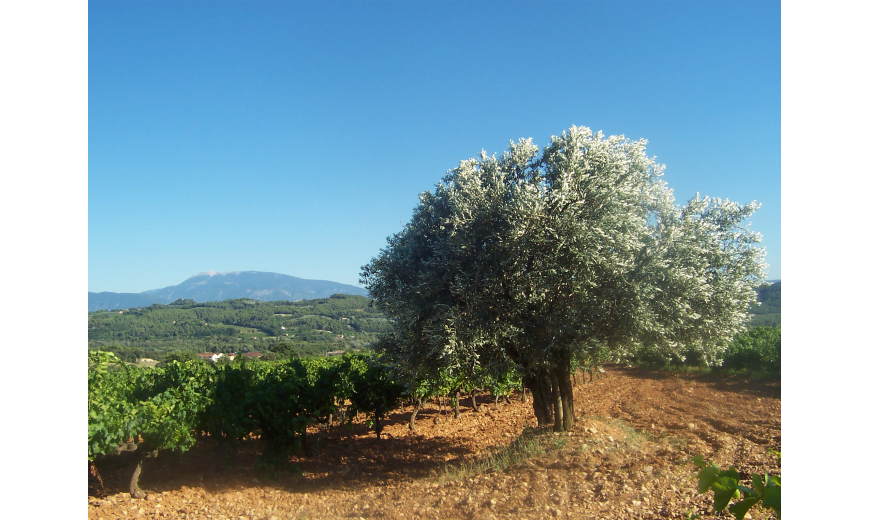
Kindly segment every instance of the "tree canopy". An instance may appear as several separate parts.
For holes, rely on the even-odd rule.
[[[690,348],[716,360],[735,333],[743,329],[766,268],[760,234],[750,232],[743,222],[759,205],[696,197],[679,207],[661,177],[665,167],[646,156],[645,141],[594,133],[584,127],[572,127],[550,141],[542,153],[529,139],[521,139],[499,157],[482,154],[451,169],[433,191],[423,192],[411,220],[363,270],[360,277],[381,310],[395,322],[391,340],[383,343],[386,355],[396,362],[410,367],[471,372],[478,366],[521,366],[525,385],[532,390],[538,422],[554,422],[556,430],[570,429],[574,420],[569,368],[573,359],[624,352],[643,344],[678,354]]]

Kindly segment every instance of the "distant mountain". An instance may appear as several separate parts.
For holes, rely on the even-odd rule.
[[[88,292],[88,312],[102,309],[109,310],[116,310],[139,307],[146,307],[156,303],[167,303],[162,299],[155,296],[138,293],[125,293],[103,292],[98,293]]]
[[[156,303],[170,303],[178,299],[191,299],[197,302],[220,301],[229,299],[244,298],[265,301],[313,299],[326,298],[334,294],[367,295],[367,290],[355,286],[322,280],[311,280],[275,273],[249,271],[220,273],[212,271],[207,271],[193,276],[178,285],[146,291],[138,294],[124,293],[89,293],[89,311],[101,309],[120,309],[134,307],[143,307]]]
[[[276,273],[247,271],[218,273],[212,270],[192,276],[178,285],[142,292],[146,294],[156,296],[170,302],[180,298],[192,299],[198,302],[213,301],[240,298],[248,298],[265,301],[325,298],[335,294],[367,295],[367,291],[359,287],[322,280],[309,280]]]

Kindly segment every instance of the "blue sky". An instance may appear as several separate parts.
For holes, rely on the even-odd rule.
[[[88,290],[133,292],[173,285],[200,271],[258,270],[358,285],[358,272],[410,218],[420,192],[432,188],[449,168],[485,149],[490,153],[505,151],[510,140],[530,136],[541,147],[572,124],[649,141],[648,152],[667,166],[664,177],[680,203],[699,194],[763,204],[751,220],[768,251],[769,278],[780,278],[781,187],[780,3],[772,2],[91,2],[88,17]]]

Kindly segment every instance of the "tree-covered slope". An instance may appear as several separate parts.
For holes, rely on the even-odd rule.
[[[757,289],[757,300],[761,305],[752,307],[750,311],[751,315],[751,326],[781,326],[781,281],[763,285]]]
[[[371,306],[371,300],[363,296],[338,294],[327,298],[296,301],[263,302],[249,299],[236,299],[217,302],[198,303],[192,300],[178,300],[168,305],[156,304],[147,307],[116,312],[99,311],[88,313],[89,348],[96,348],[119,345],[145,352],[151,351],[190,350],[217,352],[269,351],[270,347],[281,340],[298,345],[301,351],[310,353],[364,347],[390,329],[390,324],[377,309]]]

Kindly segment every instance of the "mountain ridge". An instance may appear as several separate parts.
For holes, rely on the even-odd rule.
[[[178,299],[190,299],[198,302],[221,301],[229,299],[246,298],[263,301],[295,300],[325,298],[335,294],[346,294],[367,296],[367,290],[354,286],[326,280],[310,280],[272,272],[246,271],[220,272],[206,271],[189,277],[180,284],[136,293],[88,292],[88,312],[102,309],[111,310],[120,310],[126,308],[147,306],[156,303],[170,303]]]

